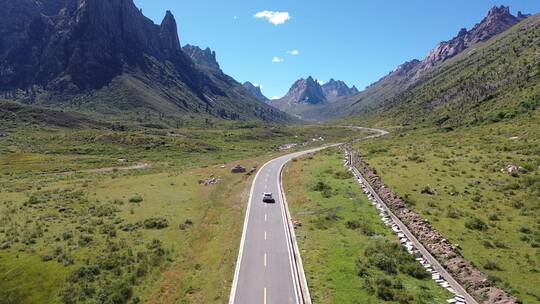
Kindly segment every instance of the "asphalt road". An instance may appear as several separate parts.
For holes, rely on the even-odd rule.
[[[281,195],[280,176],[281,169],[287,162],[296,157],[323,149],[319,148],[294,153],[279,157],[268,162],[259,170],[253,182],[247,209],[240,249],[230,299],[230,304],[289,304],[303,303],[299,281],[299,277],[304,275],[302,270],[298,271],[294,260],[293,247],[287,225],[285,206]],[[272,192],[276,203],[262,203],[262,196],[264,192]]]

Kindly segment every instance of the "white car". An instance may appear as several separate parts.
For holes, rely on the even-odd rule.
[[[266,192],[264,194],[263,192],[263,197],[262,201],[265,203],[275,203],[275,201],[273,197],[272,193]]]

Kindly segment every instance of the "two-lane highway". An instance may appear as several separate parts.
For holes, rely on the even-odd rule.
[[[281,196],[280,175],[283,166],[293,158],[323,149],[319,148],[285,155],[268,162],[259,170],[253,182],[247,208],[240,248],[230,299],[230,304],[293,304],[303,303],[299,281],[304,275],[302,270],[298,270],[294,261],[293,245],[289,234],[288,221],[286,217],[286,210]],[[272,192],[276,203],[262,203],[262,196],[264,192]]]

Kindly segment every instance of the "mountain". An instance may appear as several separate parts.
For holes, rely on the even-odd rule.
[[[342,99],[337,102],[322,108],[307,108],[300,114],[304,117],[314,119],[322,119],[336,117],[342,117],[372,111],[386,101],[394,98],[409,88],[421,82],[437,67],[456,56],[485,42],[515,25],[529,16],[518,12],[517,17],[510,13],[509,7],[501,6],[491,8],[484,19],[469,30],[463,29],[459,30],[457,36],[447,41],[442,42],[433,48],[423,60],[414,59],[398,66],[395,70],[352,97]]]
[[[310,76],[306,79],[302,78],[296,81],[291,87],[286,95],[282,98],[270,101],[271,105],[281,110],[293,115],[298,115],[307,109],[309,109],[322,106],[342,98],[350,96],[359,92],[354,86],[351,88],[346,85],[343,81],[337,81],[333,79],[326,83],[321,85],[319,82]]]
[[[540,74],[538,54],[540,50],[540,13],[519,22],[521,23],[483,43],[476,44],[473,49],[463,52],[428,71],[421,80],[394,96],[384,100],[370,111],[362,113],[359,117],[376,117],[379,123],[421,126],[435,126],[443,128],[452,128],[464,125],[476,125],[512,119],[521,115],[533,115],[540,107]]]
[[[243,87],[259,100],[263,102],[268,102],[269,100],[262,92],[260,86],[257,86],[248,81],[243,84]]]
[[[345,82],[341,81],[337,81],[331,78],[329,81],[321,86],[325,96],[328,101],[335,101],[341,98],[350,96],[359,93],[358,89],[354,86],[350,88]]]
[[[220,70],[220,66],[216,59],[216,53],[209,48],[204,49],[204,50],[197,46],[186,44],[182,49],[196,64],[208,67],[213,69]]]
[[[146,120],[151,119],[183,121],[187,117],[217,117],[225,119],[261,119],[267,121],[283,121],[289,119],[286,115],[258,101],[237,82],[220,71],[213,52],[203,51],[190,46],[182,50],[174,16],[168,10],[159,26],[143,15],[131,0],[41,0],[0,0],[0,8],[5,18],[0,18],[0,97],[29,103],[93,113],[113,119]],[[218,66],[218,71],[210,71],[204,65]]]
[[[291,87],[286,95],[279,100],[279,102],[292,103],[300,103],[317,104],[325,102],[326,98],[319,83],[310,76],[306,79],[302,78],[296,81]]]

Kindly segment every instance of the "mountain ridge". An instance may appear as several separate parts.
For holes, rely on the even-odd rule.
[[[349,87],[344,81],[331,79],[327,82],[322,84],[311,76],[306,77],[308,78],[301,78],[294,82],[286,95],[281,98],[269,101],[269,104],[279,109],[294,115],[304,107],[319,106],[335,102],[341,98],[348,97],[359,92],[355,86]]]
[[[435,68],[447,61],[469,49],[473,46],[487,41],[522,21],[529,16],[518,12],[517,16],[513,16],[508,6],[494,6],[488,12],[486,16],[469,30],[461,29],[455,37],[440,43],[430,50],[425,58],[421,60],[415,59],[405,62],[397,67],[388,74],[370,85],[360,92],[350,97],[341,98],[332,104],[312,107],[304,107],[300,109],[286,109],[292,113],[298,114],[305,118],[318,120],[324,119],[344,117],[372,111],[385,101],[394,98],[423,79]]]
[[[267,121],[285,121],[291,118],[254,98],[236,81],[220,71],[210,71],[196,62],[182,50],[175,19],[170,10],[166,12],[162,22],[158,25],[143,15],[131,0],[68,0],[64,1],[0,0],[0,6],[8,12],[7,17],[0,21],[0,85],[0,96],[24,102],[94,112],[115,117],[130,112],[131,116],[153,117],[174,116],[176,120],[189,116],[206,116],[227,119],[261,119]]]
[[[259,100],[263,102],[267,102],[271,100],[268,98],[262,93],[261,88],[261,87],[252,83],[248,81],[247,81],[243,83],[243,87],[247,90]]]

